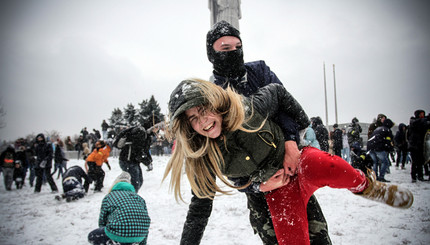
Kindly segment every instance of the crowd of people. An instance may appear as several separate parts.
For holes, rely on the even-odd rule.
[[[399,208],[409,208],[413,202],[412,193],[388,182],[386,176],[390,170],[390,156],[395,157],[396,168],[403,169],[411,162],[411,182],[426,181],[423,176],[429,176],[428,155],[424,156],[424,144],[430,128],[430,114],[426,115],[423,110],[417,110],[408,122],[398,123],[398,130],[394,137],[392,129],[395,123],[383,113],[369,126],[367,141],[363,143],[363,129],[355,116],[345,128],[335,124],[330,132],[319,116],[309,118],[301,106],[287,90],[275,74],[263,60],[244,63],[241,33],[225,21],[220,21],[207,33],[206,42],[208,59],[213,65],[213,82],[198,80],[183,80],[172,93],[169,102],[170,120],[167,128],[134,126],[113,130],[104,119],[101,126],[102,132],[95,129],[90,133],[84,127],[75,141],[68,137],[63,141],[59,138],[53,140],[43,134],[38,135],[30,143],[21,138],[1,152],[0,160],[6,190],[10,191],[14,181],[18,190],[25,185],[26,175],[29,170],[29,182],[35,193],[39,193],[44,182],[48,182],[53,193],[59,192],[53,177],[62,178],[63,194],[57,195],[55,199],[70,201],[85,197],[91,183],[95,184],[95,191],[101,191],[104,186],[103,163],[110,169],[109,158],[115,151],[119,150],[119,165],[123,172],[117,179],[103,200],[99,220],[99,227],[88,234],[88,241],[93,244],[146,244],[150,222],[144,199],[137,194],[142,185],[143,175],[140,163],[144,164],[148,172],[152,170],[151,144],[155,155],[169,153],[174,141],[174,149],[165,172],[164,179],[171,173],[171,186],[177,199],[181,199],[180,183],[184,167],[193,193],[181,236],[180,244],[199,244],[212,211],[212,204],[217,192],[227,193],[215,183],[218,178],[228,186],[246,194],[251,226],[265,244],[331,244],[326,220],[313,192],[326,185],[336,188],[346,188],[358,196],[377,201]],[[77,151],[77,158],[85,160],[85,169],[78,166],[67,167],[68,160],[64,151]],[[166,136],[170,136],[173,141],[166,143]],[[297,214],[291,220],[290,213]],[[327,171],[330,165],[334,171]]]

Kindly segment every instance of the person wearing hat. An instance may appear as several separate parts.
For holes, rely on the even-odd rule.
[[[338,128],[338,124],[334,124],[333,127],[334,129],[332,133],[331,131],[330,137],[333,143],[333,148],[334,154],[340,157],[342,157],[341,151],[343,147],[342,140],[342,131]]]
[[[117,244],[133,244],[146,245],[151,220],[148,214],[146,203],[144,199],[136,193],[132,184],[130,183],[131,177],[128,172],[122,172],[114,182],[110,191],[104,198],[102,202],[98,223],[99,227],[89,233],[88,240],[92,245]]]
[[[389,152],[393,151],[393,145],[394,147],[393,139],[393,135],[391,129],[395,124],[389,119],[385,119],[381,126],[376,129],[368,140],[367,145],[367,149],[370,155],[373,160],[373,169],[376,174],[378,180],[382,182],[391,182],[384,178],[387,171],[390,165],[390,162],[388,156]],[[378,165],[380,161],[381,165]]]
[[[51,175],[53,152],[52,144],[47,142],[43,133],[36,135],[36,140],[37,144],[35,148],[35,152],[36,160],[35,167],[36,183],[34,192],[37,193],[41,192],[41,189],[44,176],[46,176],[46,179],[50,186],[52,192],[58,192],[58,189]]]
[[[361,146],[362,144],[362,139],[360,136],[362,129],[359,123],[358,124],[359,120],[355,117],[354,117],[351,122],[352,123],[348,125],[347,132],[348,142],[350,146],[350,148],[353,143],[358,142]]]
[[[414,112],[414,116],[410,118],[409,126],[408,139],[409,146],[408,147],[411,154],[412,162],[411,170],[411,174],[412,182],[420,181],[424,181],[423,175],[424,155],[424,140],[426,132],[430,129],[430,115],[425,116],[425,110],[419,109]],[[427,165],[426,173],[428,174],[428,167]]]
[[[207,57],[213,66],[213,82],[224,89],[230,86],[237,92],[245,96],[249,96],[254,93],[260,88],[272,83],[282,84],[276,75],[263,60],[248,62],[244,62],[243,44],[240,36],[240,32],[226,21],[220,21],[213,26],[208,32],[206,38]],[[184,225],[180,244],[199,244],[203,236],[204,231],[211,213],[213,200],[208,198],[199,198],[193,193],[186,220]],[[264,244],[276,244],[277,240],[274,231],[270,213],[264,195],[258,193],[246,192],[248,203],[247,207],[250,211],[249,219],[254,232],[258,234]],[[290,169],[295,169],[298,163],[299,153],[297,146],[299,139],[298,131],[306,128],[309,124],[304,125],[301,127],[284,113],[280,113],[275,120],[283,129],[286,151],[290,153],[286,156],[286,162],[290,165]],[[310,227],[311,242],[317,244],[331,244],[331,243],[325,218],[315,196],[311,196],[308,205],[308,216]]]
[[[255,186],[254,190],[259,192],[265,197],[271,213],[277,239],[274,244],[310,244],[306,208],[309,198],[317,189],[327,186],[334,188],[345,188],[362,197],[400,208],[409,208],[413,202],[413,196],[410,191],[376,181],[374,174],[370,169],[367,176],[360,170],[352,168],[350,164],[342,159],[312,147],[304,147],[301,151],[297,170],[293,174],[284,167],[285,148],[281,147],[284,141],[282,129],[270,119],[283,110],[299,124],[309,124],[309,119],[302,119],[303,110],[280,84],[271,84],[260,89],[250,98],[244,98],[230,89],[225,90],[209,82],[201,80],[183,80],[171,94],[169,104],[170,119],[169,130],[176,140],[176,148],[166,167],[163,180],[171,173],[170,188],[174,190],[175,198],[182,200],[180,187],[184,169],[193,191],[197,197],[213,199],[216,192],[227,194],[216,182],[216,178],[228,186],[237,189],[241,189]],[[225,178],[246,180],[245,186],[234,186]]]
[[[370,138],[374,130],[379,127],[382,126],[383,121],[387,118],[387,116],[381,113],[382,114],[378,114],[376,119],[375,121],[375,118],[373,123],[369,125],[368,132],[368,138]]]

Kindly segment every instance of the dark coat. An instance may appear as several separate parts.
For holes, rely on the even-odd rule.
[[[47,161],[46,162],[45,168],[50,168],[52,167],[52,163],[53,153],[52,145],[47,143],[43,134],[38,134],[40,135],[37,135],[36,139],[40,136],[44,139],[36,144],[35,151],[36,161],[35,168],[39,168],[44,167],[40,165],[43,161]]]
[[[394,142],[396,147],[400,150],[403,151],[407,151],[408,145],[406,134],[407,128],[405,124],[401,123],[402,124],[399,124],[398,130],[394,138]]]
[[[409,149],[412,150],[417,150],[422,152],[423,151],[424,143],[424,138],[426,133],[429,128],[430,130],[430,121],[428,117],[420,118],[419,117],[419,112],[421,112],[421,110],[417,110],[415,113],[415,117],[411,117],[410,120],[408,134]]]
[[[67,161],[69,160],[64,157],[64,152],[62,148],[61,147],[57,145],[56,149],[55,147],[54,158],[54,162],[58,164],[60,164],[64,162],[62,161]]]
[[[383,125],[379,127],[375,130],[374,131],[369,139],[367,144],[367,148],[368,150],[381,151],[385,151],[389,152],[393,150],[393,135],[391,129],[394,124],[393,123],[390,119],[386,119],[383,123]]]
[[[340,149],[340,151],[343,147],[342,140],[342,134],[343,134],[341,130],[337,128],[332,132],[333,149]]]
[[[148,143],[147,138],[148,136],[146,131],[143,127],[139,127],[131,127],[120,132],[115,139],[113,145],[119,149],[121,149],[119,156],[119,160],[124,161],[136,163],[136,164],[143,163],[143,159],[146,154],[146,150],[148,149]]]
[[[7,168],[14,168],[14,163],[16,159],[16,154],[14,148],[11,146],[9,146],[1,153],[0,158],[0,162],[1,166],[0,167]]]
[[[91,178],[87,175],[85,171],[80,167],[75,165],[75,166],[70,167],[64,172],[63,177],[63,189],[65,193],[74,187],[69,187],[64,185],[64,181],[65,182],[67,178],[72,177],[76,178],[77,181],[82,184],[84,179],[85,181],[83,185],[85,192],[88,192],[89,186],[92,182]]]
[[[268,120],[261,129],[254,133],[250,133],[239,130],[232,132],[227,132],[223,138],[219,140],[218,145],[222,153],[224,161],[222,168],[223,174],[230,178],[246,177],[254,182],[263,182],[267,180],[283,167],[283,159],[285,151],[282,131],[276,124]],[[259,127],[265,118],[255,112],[253,116],[247,123],[250,127],[249,129],[254,129]]]
[[[360,134],[362,131],[362,129],[358,122],[353,122],[348,126],[347,131],[348,142],[350,146],[355,142],[358,142],[360,145],[361,143],[361,139]]]
[[[214,74],[214,83],[224,88],[230,86],[238,93],[243,95],[247,97],[257,92],[258,89],[272,83],[281,84],[281,82],[265,63],[265,62],[263,60],[245,63],[245,67],[247,72],[245,76],[238,79],[232,79],[218,75]],[[273,119],[282,129],[284,133],[284,140],[294,140],[299,143],[298,131],[306,128],[310,123],[304,124],[297,124],[293,119],[289,117],[283,112],[279,113],[281,114],[275,116]],[[295,101],[294,107],[299,107],[301,108],[300,104]],[[303,111],[303,115],[307,116]],[[310,122],[308,119],[306,121]]]
[[[321,150],[327,152],[328,152],[329,148],[328,140],[329,138],[328,132],[327,128],[323,125],[321,118],[317,117],[313,119],[312,124],[312,128],[314,129],[316,136],[318,142],[319,142]]]
[[[382,118],[387,118],[386,115],[382,114],[378,114],[377,118],[373,123],[369,125],[368,132],[368,138],[370,138],[375,129],[381,126],[382,126],[382,121],[381,123]]]

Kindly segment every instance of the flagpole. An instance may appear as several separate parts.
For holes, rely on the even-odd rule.
[[[336,124],[338,124],[338,118],[337,103],[336,85],[335,72],[335,66],[333,63],[333,71],[334,87],[334,92],[335,108],[335,114]]]
[[[325,102],[325,109],[326,123],[326,127],[328,127],[328,112],[327,97],[326,78],[325,65],[325,61],[323,64],[324,80],[324,86]]]

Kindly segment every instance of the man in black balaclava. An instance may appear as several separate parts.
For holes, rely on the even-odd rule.
[[[207,39],[206,43],[208,60],[213,64],[214,83],[224,88],[230,86],[240,94],[245,96],[249,96],[265,85],[272,83],[282,84],[278,78],[262,60],[252,62],[244,63],[242,44],[240,36],[240,32],[226,21],[220,21],[214,25],[212,29],[207,33]],[[255,186],[246,189],[246,194],[248,201],[248,207],[250,211],[250,222],[255,232],[258,233],[264,244],[277,244],[277,241],[264,193],[259,191],[259,186]],[[199,199],[193,194],[187,217],[184,226],[180,244],[199,244],[212,209],[213,200],[209,199]],[[275,120],[284,132],[286,155],[284,162],[284,168],[286,173],[294,174],[300,154],[297,147],[298,131],[306,128],[311,123],[304,112],[300,121],[294,121],[286,115],[280,114]],[[309,225],[309,232],[311,244],[331,244],[325,219],[320,207],[315,197],[313,195],[309,201],[307,210]]]

